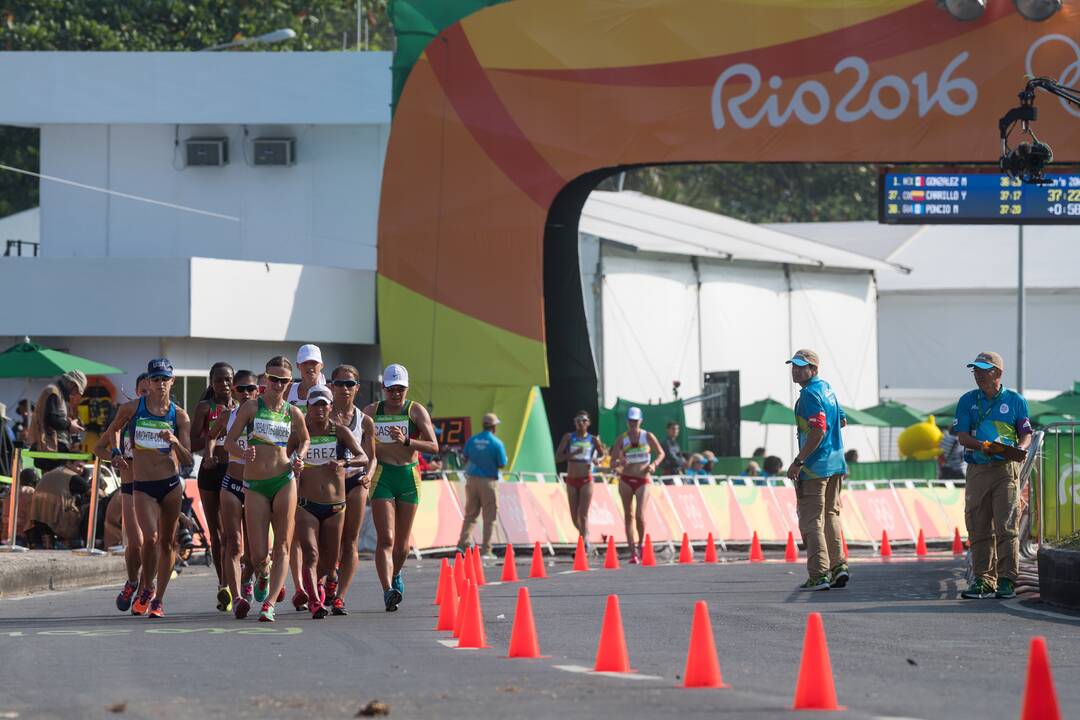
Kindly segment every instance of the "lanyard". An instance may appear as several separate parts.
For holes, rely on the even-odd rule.
[[[978,399],[978,419],[973,430],[977,432],[983,421],[989,417],[993,413],[994,407],[999,397],[1003,394],[1005,387],[1002,385],[998,392],[993,398],[989,399],[989,405],[984,413],[982,399],[986,395],[979,393],[982,395]]]

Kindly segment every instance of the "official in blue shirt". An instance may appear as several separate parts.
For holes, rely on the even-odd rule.
[[[1001,382],[1004,366],[1000,353],[987,351],[980,353],[967,367],[971,368],[977,388],[963,395],[956,406],[954,427],[960,444],[964,447],[967,466],[965,488],[965,519],[970,545],[974,580],[961,596],[970,599],[1014,597],[1019,566],[1018,501],[1020,462],[1005,456],[1021,457],[1032,442],[1032,429],[1026,400],[1018,393],[1004,387]],[[1022,452],[1008,451],[1008,447],[1019,448]]]
[[[500,419],[493,413],[487,413],[482,418],[483,431],[469,438],[463,451],[467,460],[466,475],[466,503],[464,519],[457,550],[464,552],[477,519],[482,510],[483,526],[481,554],[484,559],[495,559],[490,546],[497,515],[498,500],[496,484],[500,477],[500,469],[508,463],[504,443],[495,435]]]
[[[847,471],[840,429],[846,424],[846,418],[830,385],[818,376],[819,358],[814,350],[800,349],[790,360],[792,380],[802,387],[795,409],[799,450],[787,473],[796,490],[799,526],[807,554],[808,579],[799,589],[811,591],[845,587],[851,577],[842,552],[839,496],[843,477]]]

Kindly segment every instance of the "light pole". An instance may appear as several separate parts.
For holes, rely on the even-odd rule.
[[[251,38],[246,38],[216,45],[204,48],[200,51],[216,51],[248,46],[258,44],[273,44],[290,40],[296,38],[296,32],[290,28],[283,28]]]

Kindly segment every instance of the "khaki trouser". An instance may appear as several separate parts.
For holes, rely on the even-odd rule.
[[[800,532],[806,548],[808,576],[813,580],[825,575],[833,568],[844,563],[841,540],[840,506],[841,475],[834,475],[827,478],[801,479],[795,483],[797,502],[797,511]]]
[[[967,468],[965,494],[965,519],[970,545],[974,578],[981,578],[994,586],[1000,577],[1016,581],[1019,567],[1018,506],[1019,463],[1010,462],[983,464],[969,464]]]
[[[466,546],[475,523],[482,510],[483,524],[483,538],[481,548],[481,554],[491,553],[491,541],[497,515],[498,502],[496,488],[497,479],[467,475],[465,488],[466,500],[464,521],[458,543],[459,548]]]

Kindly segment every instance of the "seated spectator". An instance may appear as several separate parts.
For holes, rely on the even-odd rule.
[[[847,464],[854,464],[859,461],[857,449],[852,448],[847,451],[844,456],[845,460]]]
[[[777,456],[769,456],[765,458],[763,468],[763,475],[766,477],[771,477],[781,475],[784,473],[784,465],[782,459]]]
[[[748,464],[743,473],[744,476],[753,477],[757,477],[761,475],[761,471],[760,467],[756,461],[750,460]]]
[[[752,454],[751,459],[758,463],[759,467],[763,464],[766,457],[766,449],[763,447],[759,447],[754,450]]]
[[[702,454],[705,460],[704,469],[707,475],[712,475],[714,470],[714,464],[716,460],[716,455],[710,450],[705,450]]]
[[[63,543],[68,547],[77,547],[81,540],[82,514],[79,499],[89,488],[82,474],[84,465],[78,461],[68,461],[45,473],[37,484],[28,515],[34,526],[28,531],[28,540],[35,546],[51,547],[54,539]]]
[[[683,471],[683,475],[696,476],[703,476],[708,474],[705,470],[705,458],[700,453],[695,453],[690,456],[687,468]]]
[[[966,464],[964,460],[964,449],[959,442],[954,425],[943,437],[940,443],[942,453],[939,457],[939,479],[964,479],[966,475]]]

